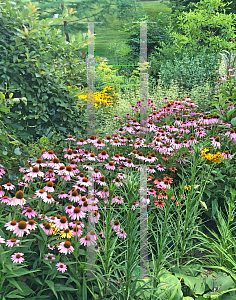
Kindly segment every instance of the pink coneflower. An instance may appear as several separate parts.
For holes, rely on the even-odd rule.
[[[88,143],[82,138],[76,143],[79,145],[84,145]]]
[[[25,254],[23,253],[16,253],[11,256],[11,261],[12,259],[13,263],[21,263],[25,260],[24,259],[22,256]]]
[[[196,136],[200,138],[204,137],[208,134],[204,131],[196,131]]]
[[[120,120],[122,119],[117,116],[119,115],[116,115],[112,118],[115,120],[115,119]]]
[[[155,173],[156,172],[154,168],[152,166],[148,166],[147,171],[149,173]]]
[[[165,167],[160,164],[159,163],[156,167],[158,171],[165,171],[166,167]]]
[[[220,148],[221,144],[220,146],[220,137],[218,136],[214,138],[211,144],[212,145],[215,147],[216,147]]]
[[[60,243],[58,247],[60,253],[63,253],[67,255],[69,252],[69,254],[74,251],[74,249],[71,244],[71,242],[67,241]]]
[[[46,185],[43,189],[47,192],[51,193],[55,191],[53,185],[54,187],[54,183],[52,181],[48,181]]]
[[[68,138],[67,138],[63,140],[76,141],[71,134],[70,136],[69,134]]]
[[[82,231],[81,227],[75,226],[75,228],[74,226],[72,230],[73,234],[73,237],[77,237],[75,236],[80,237],[82,235]]]
[[[5,191],[2,190],[2,186],[0,184],[0,197],[3,197],[5,195]]]
[[[31,230],[35,230],[37,227],[37,225],[36,225],[34,220],[32,219],[31,218],[28,222],[27,227],[27,229]]]
[[[33,167],[33,169],[31,166],[29,173],[28,172],[27,177],[31,179],[39,177],[43,177],[44,175],[44,173],[39,170],[39,167],[35,167],[37,166]]]
[[[67,194],[63,191],[61,191],[60,194],[59,193],[57,197],[60,199],[66,198],[70,195]]]
[[[123,184],[117,176],[114,180],[112,180],[117,187],[118,185],[118,187],[123,185]]]
[[[56,202],[55,201],[50,194],[47,194],[47,196],[43,198],[43,202],[52,204],[52,203]]]
[[[131,159],[128,159],[126,163],[125,161],[124,164],[126,167],[134,167],[134,165]]]
[[[95,169],[92,174],[92,177],[98,178],[102,176],[103,176],[101,172],[97,169]]]
[[[57,270],[63,273],[67,270],[67,266],[64,264],[60,262],[56,264]]]
[[[30,219],[31,218],[36,216],[37,214],[37,212],[32,209],[33,208],[28,207],[22,211],[22,215],[23,214]]]
[[[25,232],[26,232],[27,236],[30,232],[27,227],[27,223],[24,221],[20,221],[15,228],[13,232],[15,234],[17,235],[15,236],[23,237],[24,233]]]
[[[1,185],[7,190],[13,190],[15,187],[16,186],[11,183],[6,183],[8,184]]]
[[[91,230],[90,233],[89,231],[87,237],[88,235],[91,239],[91,242],[95,242],[97,239],[97,238],[96,234],[94,230]]]
[[[65,212],[67,213],[71,213],[74,209],[75,207],[73,205],[69,205],[65,207]]]
[[[11,247],[16,246],[14,245],[19,246],[20,240],[15,240],[17,239],[13,238],[6,241],[6,246]]]
[[[157,192],[153,189],[151,188],[147,190],[147,194],[155,195],[156,193]]]
[[[53,259],[54,261],[55,259],[55,258],[53,254],[49,253],[47,254],[45,254],[45,260],[48,260],[51,265]]]
[[[122,173],[118,173],[117,176],[119,179],[123,179],[126,178],[126,175]]]
[[[127,235],[123,229],[119,228],[116,232],[116,236],[117,235],[121,238],[126,238]]]
[[[26,200],[24,198],[24,192],[20,190],[16,192],[15,197],[14,197],[9,201],[9,205],[14,206],[19,205],[23,206],[26,202]]]
[[[47,245],[50,250],[54,250],[55,246],[53,245],[47,244],[49,245]]]
[[[118,146],[117,147],[121,146],[121,142],[120,142],[116,139],[110,142],[110,144],[114,146]]]
[[[93,152],[91,153],[87,156],[87,159],[90,161],[95,161],[96,160],[96,156]]]
[[[98,210],[94,211],[93,211],[89,217],[90,217],[90,221],[96,223],[98,223],[99,217],[100,219],[100,214]]]
[[[234,129],[229,130],[231,131],[225,133],[225,135],[230,137],[230,139],[236,139],[236,134]]]
[[[37,190],[35,193],[36,196],[42,198],[43,199],[47,196],[47,192],[41,189],[42,190]]]
[[[112,200],[111,204],[118,203],[116,204],[120,204],[124,203],[123,199],[124,200],[121,196],[114,196],[116,197],[112,198]]]
[[[73,212],[70,213],[70,218],[73,220],[79,220],[81,217],[81,219],[85,217],[87,215],[80,209],[82,208],[76,207],[75,207],[73,211]]]
[[[110,161],[109,163],[105,164],[105,167],[109,170],[115,170],[114,162]]]
[[[60,219],[55,219],[55,222],[54,222],[58,229],[63,230],[63,229],[67,229],[68,227],[68,222],[66,217],[65,216],[61,216],[63,217],[60,217]]]
[[[0,236],[0,244],[3,243],[5,243],[5,239]]]
[[[40,226],[44,231],[46,234],[47,235],[52,235],[53,233],[53,229],[49,223],[45,222],[42,224],[40,224]]]
[[[232,159],[232,155],[228,153],[230,152],[228,151],[224,151],[226,152],[222,153],[223,157],[223,159],[227,159],[228,158]]]
[[[69,201],[73,202],[77,203],[76,202],[80,201],[81,197],[81,196],[78,192],[77,190],[73,190],[71,194],[71,196],[69,196]]]
[[[0,168],[0,176],[6,173],[4,169]]]
[[[92,240],[90,236],[85,236],[85,237],[80,239],[80,244],[85,246],[89,246],[95,243],[96,242]]]
[[[48,159],[48,160],[52,159],[57,158],[57,157],[52,150],[47,151],[49,152],[44,151],[46,152],[43,152],[42,156],[41,154],[41,159]]]
[[[14,220],[13,220],[9,222],[4,225],[5,228],[6,226],[6,230],[14,231],[17,225],[17,222]]]
[[[120,229],[120,223],[118,219],[114,220],[113,219],[110,224],[111,226],[113,224],[112,229],[116,231]],[[114,221],[114,225],[113,222],[113,220]]]
[[[99,178],[96,182],[101,185],[104,186],[106,185],[105,176],[103,176]]]
[[[112,158],[116,163],[119,163],[120,158],[119,160],[119,154],[115,154]]]
[[[96,147],[98,149],[102,149],[105,145],[99,138],[98,140],[94,142],[94,147]]]

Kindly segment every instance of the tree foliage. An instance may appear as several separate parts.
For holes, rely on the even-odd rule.
[[[235,48],[235,36],[236,38],[235,29],[236,15],[231,13],[229,15],[225,14],[225,10],[227,9],[226,4],[222,3],[222,0],[202,0],[196,4],[194,11],[184,12],[178,17],[177,16],[179,30],[170,34],[175,40],[175,46],[179,52],[183,47],[185,48],[194,49],[196,52],[200,49],[204,48],[218,52],[223,49],[230,50]]]
[[[27,102],[20,101],[12,106],[10,111],[2,116],[3,122],[12,126],[21,141],[31,141],[40,137],[44,134],[50,138],[54,134],[59,133],[62,138],[66,135],[84,132],[86,119],[84,118],[85,108],[78,107],[76,100],[70,94],[67,86],[72,83],[78,87],[86,84],[86,77],[87,71],[86,64],[80,57],[76,50],[80,42],[73,36],[70,43],[66,41],[65,36],[61,33],[59,29],[53,28],[51,25],[60,23],[71,20],[71,14],[66,9],[60,17],[53,19],[38,20],[38,9],[30,2],[27,7],[22,1],[12,2],[7,1],[4,3],[0,3],[0,25],[1,29],[0,44],[0,87],[1,91],[6,92],[6,98],[9,98],[9,94],[13,92],[16,98],[26,97]]]

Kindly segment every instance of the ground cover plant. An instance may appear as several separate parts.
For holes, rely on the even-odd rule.
[[[205,215],[206,207],[213,212],[204,194],[207,182],[216,169],[234,169],[235,134],[231,124],[222,121],[218,115],[208,116],[198,111],[198,106],[189,98],[171,100],[166,97],[161,101],[163,106],[156,108],[152,100],[148,101],[149,115],[147,125],[149,132],[145,137],[141,137],[139,120],[140,102],[132,106],[124,121],[116,115],[114,121],[120,123],[120,128],[110,136],[100,139],[96,136],[91,136],[86,140],[82,138],[75,139],[72,135],[65,139],[64,160],[59,160],[52,150],[43,150],[40,157],[28,159],[20,170],[22,176],[15,182],[9,182],[3,166],[1,170],[2,177],[1,194],[1,295],[2,299],[22,297],[26,299],[71,299],[75,297],[81,299],[146,299],[151,296],[159,299],[182,299],[181,280],[177,279],[181,267],[187,266],[191,269],[191,263],[201,260],[194,257],[193,249],[202,249],[199,240],[199,228],[209,217]],[[143,283],[137,276],[139,269],[139,239],[138,235],[140,199],[140,171],[142,165],[147,165],[147,195],[144,200],[148,208],[148,248],[151,254],[149,258],[149,276],[152,280]],[[86,257],[89,247],[95,247],[96,256],[95,271],[96,279],[84,280],[88,267]],[[216,293],[209,281],[202,290],[194,288],[184,273],[180,277],[189,288],[188,296]],[[227,276],[223,292],[235,287],[234,276],[230,270],[231,280]],[[88,231],[87,223],[90,212],[95,224],[94,229]],[[93,181],[95,186],[94,197],[89,196],[88,189]],[[234,198],[230,202],[227,195],[225,203],[232,203],[231,214],[234,207]],[[231,185],[226,179],[224,183],[233,194]],[[224,268],[226,277],[229,269]],[[172,268],[176,273],[169,273]],[[215,183],[219,183],[216,177]]]

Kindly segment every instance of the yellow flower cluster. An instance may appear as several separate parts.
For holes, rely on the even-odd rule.
[[[184,187],[186,188],[184,189],[189,190],[187,189],[191,190],[191,186],[189,185]]]
[[[203,159],[219,163],[221,163],[221,159],[219,159],[224,157],[224,155],[220,152],[218,152],[215,154],[214,155],[210,153],[206,153],[209,152],[209,149],[204,149],[201,154],[202,158],[200,159],[204,160]]]
[[[94,95],[94,106],[99,108],[103,105],[109,106],[113,104],[113,100],[114,98],[108,95],[107,91],[109,90],[113,90],[114,88],[115,87],[107,86],[103,91],[99,92],[95,92]],[[84,99],[84,101],[88,101],[87,97],[87,93],[86,95],[77,95],[79,99]],[[114,96],[118,95],[118,93],[114,93],[114,91],[112,95]],[[77,105],[80,105],[80,103],[77,103]],[[90,99],[90,95],[89,93],[89,97]]]

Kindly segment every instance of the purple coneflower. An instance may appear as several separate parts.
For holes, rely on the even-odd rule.
[[[22,263],[24,260],[25,259],[21,256],[25,255],[22,253],[16,253],[12,255],[11,258],[14,264],[15,263]]]
[[[19,246],[20,240],[18,240],[14,238],[10,239],[6,241],[6,246],[11,247],[16,246],[14,245]]]
[[[1,185],[7,190],[12,190],[16,187],[11,183],[6,183],[8,184]]]
[[[63,273],[67,270],[67,266],[64,264],[59,262],[59,263],[56,264],[57,270]]]
[[[67,241],[60,243],[58,247],[60,253],[63,253],[67,255],[69,252],[69,254],[74,251],[74,249],[71,245],[71,242]]]

